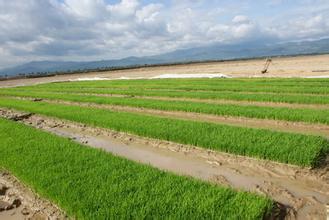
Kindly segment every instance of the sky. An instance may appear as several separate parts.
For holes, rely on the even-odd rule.
[[[31,61],[46,60],[73,61],[81,61],[115,59],[131,56],[148,56],[173,51],[177,49],[191,48],[215,43],[224,44],[234,44],[253,41],[268,43],[317,39],[329,37],[329,0],[194,0],[62,0],[0,0],[0,68],[11,66]]]

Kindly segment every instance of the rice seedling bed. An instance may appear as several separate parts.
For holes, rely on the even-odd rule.
[[[0,98],[0,106],[10,108],[51,116],[83,123],[95,126],[107,128],[118,131],[126,132],[142,136],[171,141],[179,143],[192,145],[234,154],[253,157],[270,160],[302,166],[317,167],[328,154],[329,148],[329,144],[327,140],[321,137],[272,131],[268,130],[246,128],[208,123],[181,120],[165,118],[122,112],[114,112],[108,110],[58,104],[54,104],[6,98]]]
[[[95,219],[132,218],[136,219],[145,218],[165,218],[179,219],[184,218],[201,219],[261,219],[269,214],[273,207],[273,203],[269,198],[245,192],[238,192],[230,189],[161,171],[157,169],[130,161],[99,150],[83,146],[66,139],[46,133],[16,122],[0,119],[0,166],[8,170],[22,181],[30,186],[38,193],[54,202],[67,212],[70,217],[81,219]]]

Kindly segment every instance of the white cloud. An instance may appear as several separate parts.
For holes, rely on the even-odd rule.
[[[239,15],[235,16],[232,20],[233,23],[238,24],[245,24],[250,23],[250,21],[248,17],[243,15]]]
[[[311,38],[328,37],[329,35],[329,18],[324,16],[324,14],[317,14],[309,16],[297,16],[290,19],[286,21],[286,23],[279,25],[281,26],[275,25],[268,31],[282,39],[291,40],[295,40],[307,38]]]
[[[93,18],[97,17],[103,13],[105,12],[105,7],[106,5],[103,0],[65,0],[62,6],[66,12],[67,12],[77,17],[84,18]]]
[[[305,0],[301,1],[292,9],[288,9],[279,16],[260,18],[254,15],[248,4],[257,4],[252,1],[243,2],[234,0],[229,2],[214,0],[179,0],[163,1],[144,4],[137,0],[123,0],[110,4],[104,0],[10,0],[0,0],[0,66],[11,65],[17,62],[47,59],[82,60],[108,59],[136,55],[150,55],[177,49],[198,46],[216,42],[231,43],[269,37],[281,40],[288,40],[329,36],[329,2],[325,0],[317,0],[313,1]],[[282,7],[284,0],[271,0],[270,4],[264,3],[264,7]]]
[[[123,0],[119,3],[114,5],[109,5],[107,6],[107,10],[111,13],[111,17],[114,19],[119,19],[117,18],[123,19],[128,18],[134,16],[138,6],[139,6],[139,2],[136,0]]]
[[[143,23],[152,23],[157,21],[157,17],[159,16],[162,5],[160,4],[149,4],[141,9],[136,11],[136,15],[138,22]]]

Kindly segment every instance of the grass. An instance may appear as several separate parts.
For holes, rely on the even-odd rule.
[[[125,106],[172,111],[180,111],[201,113],[225,116],[239,116],[252,118],[267,119],[314,123],[329,124],[329,109],[306,109],[296,108],[296,109],[285,107],[276,107],[258,106],[250,105],[246,106],[235,104],[222,104],[200,103],[192,101],[180,101],[160,100],[137,98],[107,97],[103,97],[90,95],[66,94],[62,94],[45,92],[2,91],[0,91],[0,95],[42,98],[78,102],[88,102],[92,103]]]
[[[113,112],[108,110],[58,104],[53,104],[5,98],[0,98],[0,106],[66,119],[91,125],[153,138],[187,144],[234,154],[242,155],[270,160],[302,166],[315,167],[321,163],[323,158],[328,154],[329,148],[329,144],[327,140],[321,137],[272,131],[268,130],[246,128],[224,125],[181,120],[172,119],[121,112]]]
[[[69,216],[79,219],[201,219],[260,219],[269,214],[273,206],[273,202],[268,198],[245,192],[238,192],[231,189],[218,186],[165,172],[118,157],[103,151],[82,146],[67,139],[55,136],[18,123],[0,119],[0,166],[8,170],[25,183],[32,187],[38,193],[54,202],[67,212]]]

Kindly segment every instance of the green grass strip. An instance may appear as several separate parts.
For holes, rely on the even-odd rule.
[[[63,94],[44,92],[8,91],[0,91],[0,95],[19,96],[24,97],[45,98],[55,100],[60,100],[78,102],[87,102],[101,104],[136,107],[160,110],[193,112],[225,116],[239,116],[253,118],[267,119],[314,123],[329,124],[329,109],[302,109],[296,108],[296,109],[285,107],[272,107],[248,105],[228,104],[221,104],[201,103],[190,101],[181,101],[159,100],[136,98],[108,97],[104,97],[88,95],[67,94]]]
[[[0,119],[0,165],[11,172],[43,196],[50,199],[66,211],[70,216],[80,219],[160,219],[164,218],[171,219],[261,219],[270,212],[273,205],[272,201],[268,198],[245,192],[237,192],[231,189],[168,173],[112,155],[103,151],[82,146],[67,139],[55,136],[18,123]]]
[[[100,127],[109,128],[113,130],[131,133],[137,135],[165,140],[202,147],[234,154],[242,155],[310,167],[315,167],[321,163],[323,158],[328,154],[329,148],[329,144],[327,140],[321,137],[272,131],[263,129],[255,129],[216,124],[173,119],[122,112],[114,112],[108,110],[58,104],[53,104],[21,100],[0,98],[0,106],[61,118]]]
[[[1,91],[15,91],[38,92],[47,92],[78,93],[106,94],[130,95],[141,96],[154,96],[163,97],[186,98],[202,99],[227,100],[248,101],[271,102],[293,103],[300,104],[329,104],[329,96],[325,95],[289,93],[271,93],[253,92],[249,93],[243,92],[221,91],[193,91],[162,89],[158,89],[160,88],[149,90],[151,89],[133,88],[122,89],[110,88],[102,88],[76,87],[72,87],[52,88],[50,85],[49,88],[29,87],[21,87],[17,88],[5,89],[0,90]]]

